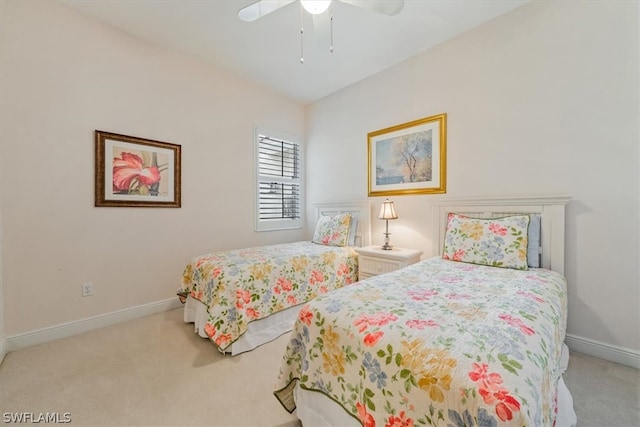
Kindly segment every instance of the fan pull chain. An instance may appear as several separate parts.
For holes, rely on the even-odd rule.
[[[304,10],[301,2],[300,4],[300,63],[302,64],[304,63],[303,50],[303,42],[304,36],[303,38],[304,32],[303,26],[304,22]]]
[[[330,51],[332,54],[334,49],[333,46],[333,14],[331,10],[330,15]]]

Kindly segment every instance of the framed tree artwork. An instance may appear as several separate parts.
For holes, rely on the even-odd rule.
[[[446,114],[444,113],[368,133],[368,196],[404,195],[411,194],[433,194],[446,193]]]

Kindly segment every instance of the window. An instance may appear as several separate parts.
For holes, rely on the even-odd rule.
[[[302,228],[302,195],[301,144],[293,137],[279,134],[260,128],[256,128],[256,231],[261,231]]]

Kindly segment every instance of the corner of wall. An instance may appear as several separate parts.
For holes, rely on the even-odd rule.
[[[638,369],[640,369],[640,352],[635,351],[627,348],[612,345],[570,334],[566,334],[565,342],[571,351],[574,351],[605,360]]]

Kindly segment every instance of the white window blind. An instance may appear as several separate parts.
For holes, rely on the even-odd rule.
[[[256,214],[256,230],[261,231],[294,228],[302,227],[301,168],[301,145],[292,138],[282,138],[272,132],[257,129],[256,136],[257,177],[256,190],[257,205]]]

